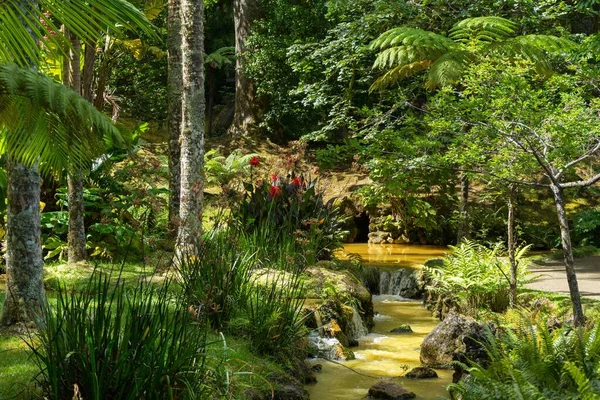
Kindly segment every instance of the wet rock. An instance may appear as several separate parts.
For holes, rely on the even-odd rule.
[[[403,333],[412,333],[413,331],[411,327],[407,324],[402,324],[402,325],[398,327],[391,330],[390,333],[394,333],[398,334]]]
[[[358,340],[354,339],[350,340],[349,341],[349,347],[358,347],[360,344]]]
[[[349,342],[347,337],[341,329],[339,325],[335,319],[332,319],[330,322],[323,326],[323,329],[325,337],[333,338],[337,339],[342,346],[349,347]]]
[[[381,380],[370,388],[368,394],[369,398],[373,399],[390,400],[400,400],[411,399],[416,397],[415,393],[409,391],[400,385],[394,382],[387,380]]]
[[[387,239],[391,239],[393,243],[393,238],[392,238],[390,233],[389,232],[381,231],[375,231],[377,232],[372,232],[368,233],[369,243],[376,244],[388,243]]]
[[[330,353],[330,355],[328,359],[336,361],[346,361],[353,360],[356,358],[354,353],[351,349],[346,348],[340,344],[336,345],[334,345]]]
[[[476,343],[473,339],[482,338],[484,327],[471,318],[463,316],[451,311],[441,323],[425,337],[421,347],[420,357],[421,363],[425,366],[437,368],[448,368],[450,364],[453,360],[460,359],[459,355],[469,358],[474,361],[479,358],[485,353],[481,345]]]
[[[339,361],[352,360],[356,358],[352,351],[345,347],[335,338],[323,338],[314,332],[308,335],[308,347],[313,354],[319,357],[329,360]]]
[[[315,364],[310,367],[310,368],[313,373],[321,372],[323,367],[322,364]]]
[[[309,400],[309,395],[301,382],[289,375],[273,373],[267,375],[267,379],[273,388],[273,396],[269,394],[262,399],[285,400]]]
[[[436,371],[431,368],[427,367],[415,367],[404,376],[410,379],[425,379],[438,378]]]

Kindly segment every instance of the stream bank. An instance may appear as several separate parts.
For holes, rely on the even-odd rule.
[[[447,395],[445,388],[452,380],[452,370],[436,370],[440,378],[413,380],[403,377],[411,369],[420,366],[420,346],[425,336],[435,328],[440,321],[431,316],[431,312],[424,308],[421,301],[407,298],[397,295],[402,286],[393,282],[402,282],[402,278],[410,275],[420,269],[419,265],[429,258],[444,256],[445,248],[433,246],[399,245],[348,244],[337,256],[342,259],[352,258],[351,253],[359,253],[366,266],[378,268],[377,288],[379,293],[373,296],[373,306],[375,311],[374,326],[368,334],[358,338],[359,346],[352,348],[355,358],[334,363],[321,359],[310,360],[311,365],[322,364],[321,372],[317,374],[317,383],[306,386],[312,400],[355,400],[364,399],[370,387],[381,378],[390,378],[416,394],[418,399],[431,400]],[[407,333],[391,333],[390,331],[406,324],[413,330]]]

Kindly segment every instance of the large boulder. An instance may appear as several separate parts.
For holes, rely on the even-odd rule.
[[[484,325],[478,323],[472,318],[463,316],[452,311],[447,314],[445,319],[441,322],[425,337],[421,346],[420,358],[422,365],[434,368],[449,368],[451,361],[469,359],[475,361],[480,360],[482,362],[486,355],[485,351],[479,343],[485,334],[485,330]]]
[[[412,399],[416,397],[415,393],[409,391],[400,385],[396,383],[389,380],[380,380],[369,389],[368,394],[369,398],[373,399],[390,400],[399,400]]]

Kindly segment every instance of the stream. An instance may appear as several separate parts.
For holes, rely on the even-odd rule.
[[[352,348],[356,356],[355,360],[341,362],[340,365],[319,359],[311,361],[322,365],[322,372],[316,374],[318,383],[306,387],[312,400],[364,400],[369,388],[382,377],[391,378],[401,376],[409,370],[420,365],[419,357],[421,344],[425,336],[438,324],[438,320],[431,317],[431,313],[422,306],[422,302],[417,300],[408,300],[396,295],[382,294],[373,296],[373,302],[376,315],[374,319],[375,326],[368,335],[359,338],[360,346]],[[414,268],[428,259],[444,255],[446,248],[431,246],[399,245],[347,244],[337,256],[344,259],[351,253],[359,253],[366,264],[381,267],[382,272],[400,268]],[[431,400],[448,396],[445,387],[452,381],[452,370],[435,370],[440,377],[436,379],[412,380],[405,378],[394,379],[399,383],[417,395],[416,399]],[[408,324],[412,327],[413,333],[394,334],[388,333],[402,324]]]

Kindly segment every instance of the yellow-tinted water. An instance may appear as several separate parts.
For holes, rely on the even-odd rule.
[[[376,244],[355,243],[344,245],[343,249],[338,252],[336,256],[342,259],[346,259],[350,258],[352,254],[359,254],[365,263],[373,265],[384,264],[396,264],[399,266],[410,266],[424,263],[427,259],[445,256],[444,255],[449,250],[445,247],[435,246],[411,245],[385,244]]]
[[[356,360],[342,362],[340,366],[320,359],[313,362],[323,364],[322,372],[317,374],[318,383],[306,387],[312,400],[363,400],[368,392],[368,389],[382,377],[391,378],[417,394],[417,399],[430,400],[448,396],[444,386],[451,382],[452,371],[438,370],[439,379],[411,380],[401,377],[407,370],[420,365],[419,356],[421,344],[424,338],[439,322],[417,301],[405,301],[396,296],[383,295],[374,297],[375,325],[371,333],[359,340],[360,346],[352,349],[355,353]],[[344,253],[360,253],[366,263],[405,266],[423,263],[426,259],[442,256],[447,249],[433,246],[422,246],[350,244],[344,247]],[[411,326],[413,333],[405,334],[391,334],[390,331],[403,323]]]

